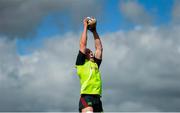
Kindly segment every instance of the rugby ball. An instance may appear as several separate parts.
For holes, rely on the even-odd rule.
[[[95,18],[87,17],[88,21],[87,21],[89,26],[92,26],[96,24],[96,19]]]

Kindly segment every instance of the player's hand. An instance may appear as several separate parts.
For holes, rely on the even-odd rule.
[[[96,23],[92,25],[88,25],[88,30],[90,30],[92,32],[96,31],[96,28],[97,20]],[[95,17],[90,17],[93,18]]]
[[[96,30],[96,24],[92,26],[88,26],[88,30],[92,31],[90,32],[95,32]]]
[[[87,16],[85,19],[84,17],[83,23],[85,28],[89,27],[88,26],[88,21]]]

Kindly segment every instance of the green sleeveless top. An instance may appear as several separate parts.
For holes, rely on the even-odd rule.
[[[77,73],[80,79],[81,89],[81,94],[96,94],[101,95],[102,91],[102,85],[100,71],[99,72],[98,66],[95,62],[85,59],[85,63],[82,65],[76,65],[77,71]]]

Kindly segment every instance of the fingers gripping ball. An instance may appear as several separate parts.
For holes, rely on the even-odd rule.
[[[88,21],[87,20],[88,24],[88,28],[89,30],[93,29],[96,25],[96,19],[95,18],[87,17]]]
[[[88,21],[88,25],[91,26],[96,24],[96,19],[95,18],[87,17]]]

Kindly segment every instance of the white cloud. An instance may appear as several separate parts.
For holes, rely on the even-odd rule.
[[[180,46],[179,33],[180,27],[175,27],[165,29],[161,28],[148,27],[143,29],[136,29],[126,32],[122,31],[101,35],[104,49],[103,61],[101,65],[101,70],[103,82],[103,96],[102,98],[105,111],[174,111],[179,111],[179,97],[180,91],[178,87],[180,85],[179,80],[180,79],[179,74],[180,63],[179,59],[180,55],[179,50]],[[43,47],[35,51],[31,55],[25,56],[20,56],[16,54],[15,45],[15,41],[8,41],[0,37],[0,50],[1,54],[0,59],[0,110],[3,111],[78,111],[79,91],[79,80],[74,67],[75,62],[78,51],[80,33],[76,34],[72,33],[68,33],[63,36],[54,36],[45,41]],[[88,47],[93,48],[93,41],[90,34],[89,41]]]
[[[74,49],[74,52],[72,51],[72,46],[74,45],[73,49],[78,47],[75,44],[76,38],[74,38],[67,36],[67,39],[55,39],[52,41],[47,42],[46,47],[41,50],[37,51],[31,55],[27,56],[17,56],[15,48],[14,50],[15,43],[8,43],[5,41],[1,40],[1,53],[3,53],[0,58],[1,63],[0,72],[1,73],[0,78],[1,78],[0,87],[1,92],[0,93],[0,111],[50,111],[48,110],[57,111],[78,111],[76,109],[77,105],[73,103],[78,102],[79,98],[79,83],[78,78],[75,74],[74,61],[78,51],[77,49]],[[69,44],[71,47],[68,47]]]
[[[126,19],[136,24],[140,24],[147,25],[152,23],[153,21],[153,15],[151,15],[147,12],[143,6],[144,5],[139,4],[136,0],[129,0],[127,1],[120,1],[120,10],[123,15],[123,17],[124,15]]]
[[[180,24],[179,19],[180,21],[180,12],[179,14],[180,10],[180,1],[179,0],[175,0],[174,3],[174,5],[172,11],[172,18],[174,23],[179,24]]]
[[[179,28],[173,28],[168,32],[161,28],[148,27],[141,30],[134,30],[127,32],[118,32],[114,34],[105,35],[104,44],[104,49],[105,53],[103,62],[102,67],[104,80],[105,86],[104,99],[104,103],[115,103],[111,106],[117,105],[113,109],[117,108],[118,110],[125,111],[129,111],[129,109],[123,107],[123,103],[129,102],[136,103],[141,106],[130,106],[133,110],[131,111],[177,111],[180,109],[174,106],[176,102],[173,100],[178,98],[179,90],[176,88],[179,84],[178,80],[180,79],[178,75],[180,73],[179,69],[180,65],[179,59],[180,53],[179,55],[178,49],[180,41],[178,37],[179,32]],[[118,108],[125,108],[123,109],[118,109],[117,106],[121,106]]]
[[[150,106],[151,105],[147,105],[144,103],[132,102],[126,101],[128,102],[125,102],[121,104],[118,106],[120,112],[121,111],[128,111],[126,110],[134,112],[140,112],[149,111],[154,112],[152,111],[158,112],[159,110],[155,108]]]
[[[101,1],[91,0],[87,1],[81,0],[34,0],[0,0],[0,5],[1,9],[0,14],[0,33],[1,35],[5,35],[11,37],[23,37],[31,35],[35,33],[36,32],[36,28],[40,25],[42,21],[46,16],[51,15],[55,12],[55,13],[59,15],[55,17],[53,21],[57,26],[58,24],[61,30],[65,29],[62,27],[67,26],[64,22],[64,19],[68,20],[70,27],[72,27],[77,28],[79,21],[83,19],[86,16],[98,16],[99,13],[101,13]]]

